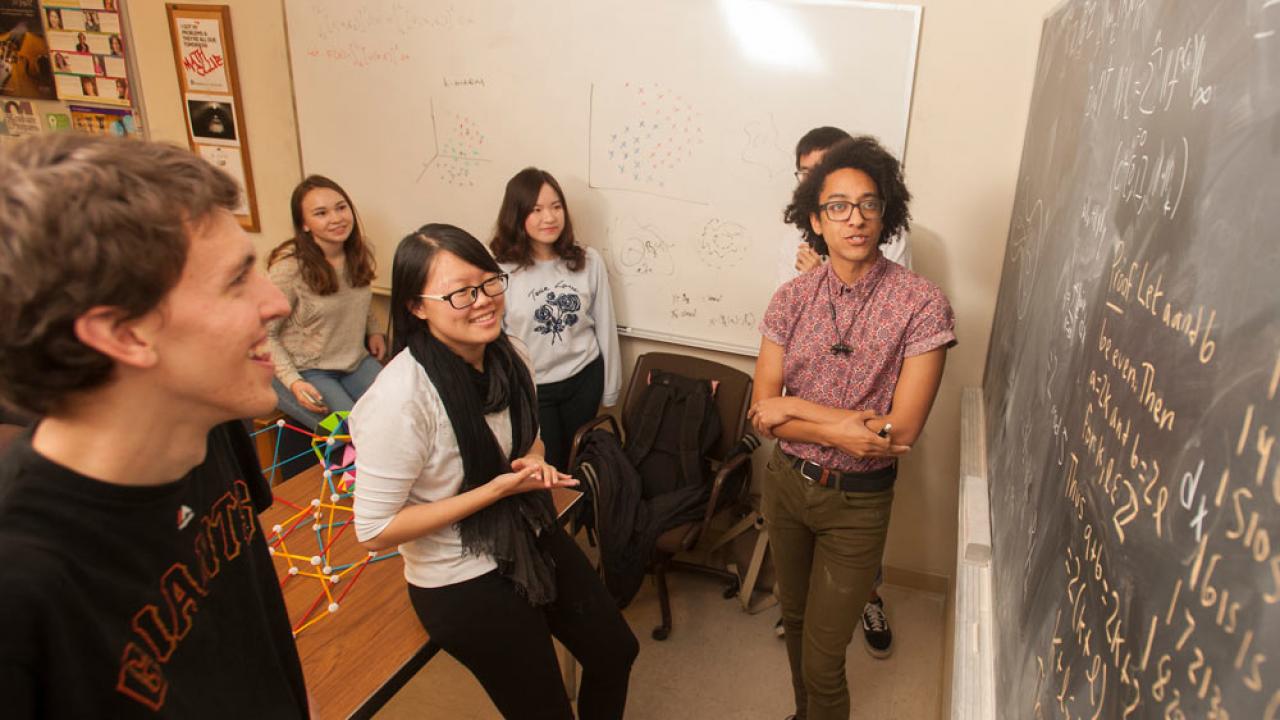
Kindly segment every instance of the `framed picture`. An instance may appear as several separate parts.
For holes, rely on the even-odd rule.
[[[225,5],[187,5],[170,3],[166,8],[190,146],[192,150],[226,170],[242,185],[243,197],[236,215],[244,229],[257,232],[260,228],[253,177],[240,95],[231,26],[230,8]]]

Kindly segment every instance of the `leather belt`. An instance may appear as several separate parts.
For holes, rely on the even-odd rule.
[[[806,480],[817,485],[846,492],[880,492],[892,488],[896,477],[896,463],[880,469],[864,472],[858,472],[831,470],[815,463],[784,453],[792,465]]]

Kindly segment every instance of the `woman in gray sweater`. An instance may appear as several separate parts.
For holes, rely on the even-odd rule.
[[[337,183],[320,175],[306,177],[293,191],[291,205],[295,236],[273,249],[268,261],[268,275],[289,300],[291,314],[268,328],[276,370],[275,386],[281,411],[313,428],[331,412],[348,411],[374,381],[386,353],[386,336],[378,327],[371,306],[371,283],[376,273],[372,251],[363,237],[351,199]]]

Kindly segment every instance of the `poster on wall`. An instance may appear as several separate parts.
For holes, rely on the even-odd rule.
[[[72,126],[69,114],[65,113],[55,113],[45,113],[45,126],[48,131],[53,132],[61,132],[71,130]]]
[[[37,0],[0,0],[0,96],[40,99],[52,99],[56,97],[53,76],[48,51],[49,47]]]
[[[199,154],[207,161],[225,171],[238,181],[243,188],[246,182],[244,169],[238,148],[202,144],[197,146]],[[235,211],[235,215],[246,215],[250,212],[246,195],[242,193],[239,206]]]
[[[180,17],[177,21],[177,39],[179,44],[180,70],[183,74],[187,88],[192,91],[206,91],[220,93],[229,93],[225,62],[226,54],[223,45],[218,21],[199,17]]]
[[[53,0],[44,4],[44,18],[48,39],[49,59],[58,98],[67,101],[112,105],[127,107],[132,106],[132,93],[125,55],[125,40],[116,0]]]
[[[33,108],[31,101],[23,100],[5,99],[3,103],[3,112],[7,133],[14,136],[39,134],[41,130],[40,122]]]
[[[132,109],[69,105],[71,125],[74,129],[85,133],[102,135],[135,136],[138,132]]]
[[[211,95],[188,93],[185,98],[190,134],[196,143],[234,147],[240,147],[237,131],[233,97],[226,95]]]
[[[259,224],[254,185],[239,89],[229,7],[224,5],[189,5],[167,4],[166,8],[190,146],[192,150],[227,172],[239,182],[243,191],[241,203],[236,215],[242,226],[251,231],[259,231]]]

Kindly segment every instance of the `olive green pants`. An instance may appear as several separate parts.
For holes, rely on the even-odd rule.
[[[777,576],[777,583],[795,697],[797,720],[847,720],[851,710],[846,674],[845,654],[880,566],[893,498],[893,489],[868,493],[844,492],[823,487],[803,477],[778,447],[769,460],[763,487],[762,512],[766,520]]]

